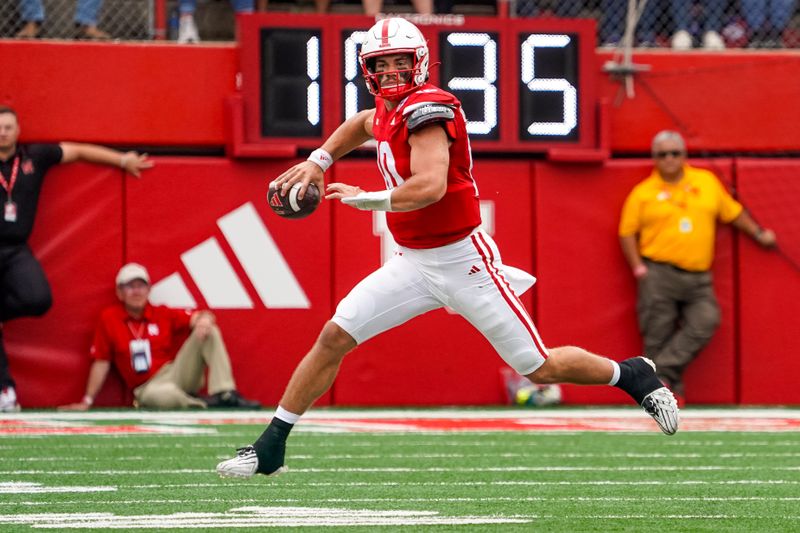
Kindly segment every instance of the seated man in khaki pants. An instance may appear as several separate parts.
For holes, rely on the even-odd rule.
[[[227,351],[213,314],[209,311],[176,310],[163,306],[154,306],[149,303],[150,279],[147,270],[139,264],[129,263],[122,267],[116,277],[116,293],[121,303],[102,310],[90,352],[93,361],[89,374],[85,395],[81,402],[63,406],[69,410],[88,410],[107,377],[111,363],[115,364],[127,386],[133,390],[136,406],[151,408],[223,407],[240,408],[260,408],[259,402],[245,399],[237,392]],[[206,367],[208,370],[208,397],[200,398],[195,395],[202,386]],[[188,333],[188,337],[178,349],[178,342]]]

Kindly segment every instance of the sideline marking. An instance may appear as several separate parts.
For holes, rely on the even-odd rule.
[[[0,482],[0,494],[21,494],[44,493],[80,493],[103,492],[112,492],[117,491],[117,487],[113,486],[45,486],[41,483],[25,482]]]
[[[34,418],[29,419],[17,417],[0,420],[0,437],[9,436],[23,437],[32,436],[99,435],[141,435],[145,434],[154,435],[218,435],[216,428],[189,426],[184,425],[150,424],[103,425],[89,424],[79,421],[62,420],[55,412],[49,420]]]
[[[427,498],[403,497],[369,498],[271,498],[272,503],[306,504],[313,502],[327,504],[335,503],[344,504],[356,504],[394,502],[412,503],[505,502],[632,502],[648,501],[661,502],[665,501],[688,502],[760,502],[764,501],[777,502],[793,502],[800,501],[800,497],[763,496],[693,497],[668,496],[664,497],[645,497],[607,496],[593,497],[571,496],[523,496],[517,497],[488,496],[484,497],[431,497]],[[90,501],[95,505],[117,505],[207,503],[262,503],[263,499],[231,497],[232,498],[215,498],[199,499],[195,498],[98,500]],[[54,502],[44,501],[23,501],[19,502],[0,502],[0,506],[50,506]],[[59,500],[59,505],[85,505],[87,500]]]
[[[498,409],[432,410],[314,410],[306,414],[295,429],[302,432],[347,433],[462,433],[537,432],[543,434],[561,434],[591,431],[645,433],[660,434],[656,424],[639,408],[593,409],[556,408],[547,410]],[[185,411],[153,412],[126,410],[114,412],[33,412],[12,413],[0,421],[0,436],[99,435],[115,436],[138,434],[218,435],[216,428],[207,426],[227,424],[266,424],[272,416],[264,411],[224,412],[189,412]],[[681,432],[800,432],[800,409],[702,409],[681,411]],[[121,425],[101,425],[99,421],[126,420],[132,423]]]

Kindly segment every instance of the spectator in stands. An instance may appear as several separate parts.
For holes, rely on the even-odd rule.
[[[104,40],[110,39],[110,35],[97,27],[98,16],[103,0],[77,0],[77,4],[74,19],[77,29],[76,37],[85,39]],[[16,38],[37,38],[41,31],[41,26],[45,18],[44,7],[41,0],[19,0],[19,4],[22,18],[25,22],[23,28],[16,34]]]
[[[383,8],[383,0],[362,0],[362,5],[364,10],[364,14],[368,16],[374,16],[382,12]],[[411,0],[411,3],[416,13],[421,14],[433,14],[433,0]]]
[[[105,308],[101,313],[90,351],[92,361],[83,401],[61,407],[68,410],[88,410],[102,387],[113,363],[134,395],[137,406],[159,408],[218,407],[241,408],[260,408],[259,402],[245,399],[237,392],[227,351],[213,314],[209,311],[176,310],[163,306],[153,306],[148,301],[150,290],[150,277],[145,267],[136,263],[128,263],[121,268],[116,277],[116,295],[121,303]],[[204,399],[196,396],[197,391],[202,387],[206,368],[208,368],[208,390],[210,395]],[[188,337],[178,349],[178,344],[188,333]]]
[[[687,50],[692,48],[694,42],[693,33],[702,34],[702,48],[709,50],[723,50],[726,46],[720,33],[727,0],[705,0],[696,5],[693,0],[670,0],[670,12],[675,28],[671,41],[672,48],[676,50]]]
[[[447,14],[452,13],[455,6],[455,0],[434,0],[434,4],[433,7],[434,13],[441,14]]]
[[[562,0],[558,1],[552,0],[516,0],[516,15],[522,17],[529,17],[550,15],[554,15],[560,17],[577,17],[585,0]]]
[[[50,308],[52,299],[49,285],[41,266],[35,258],[27,244],[35,218],[40,190],[47,170],[56,164],[77,161],[84,161],[118,167],[138,177],[143,169],[152,167],[152,163],[146,156],[133,152],[123,153],[95,145],[72,143],[20,145],[18,141],[20,129],[16,113],[11,107],[0,106],[0,199],[3,205],[4,217],[0,225],[0,322],[4,323],[13,319],[26,316],[40,316]],[[7,358],[2,341],[2,328],[0,324],[0,412],[19,409],[14,381],[9,371]]]
[[[741,0],[741,9],[747,23],[750,35],[749,46],[755,48],[777,48],[781,46],[782,35],[794,12],[796,0]]]
[[[434,1],[436,2],[436,13],[451,13],[454,2],[451,0],[410,0],[413,6],[415,11],[420,14],[434,14]],[[383,6],[383,0],[362,0],[364,14],[374,16],[382,12]],[[314,0],[316,12],[324,14],[329,11],[331,0]],[[268,0],[257,0],[257,5],[258,11],[266,11],[268,6]]]
[[[659,378],[675,393],[680,405],[684,397],[683,373],[687,366],[710,340],[720,321],[720,314],[712,284],[711,267],[714,249],[716,220],[731,224],[765,248],[775,247],[776,241],[775,232],[759,226],[711,172],[690,166],[686,162],[686,145],[680,133],[665,130],[658,133],[652,141],[652,153],[655,167],[650,176],[636,186],[626,199],[621,215],[619,235],[624,255],[638,281],[638,315],[640,331],[643,337],[645,354],[655,362]]]
[[[330,0],[314,0],[315,7],[317,13],[327,13],[330,5]],[[256,0],[256,10],[260,12],[265,12],[268,8],[269,0]]]
[[[627,17],[628,0],[602,0],[603,17],[600,26],[600,41],[602,47],[609,47],[618,46],[621,42],[625,29]],[[643,12],[636,26],[634,45],[642,47],[650,47],[656,45],[655,21],[657,13],[655,2],[651,0],[646,3]]]
[[[199,32],[196,24],[194,16],[196,9],[196,0],[179,0],[179,12],[180,14],[177,43],[196,43],[200,42]],[[254,9],[254,0],[230,0],[236,14],[244,14],[253,13]],[[267,2],[263,2],[263,9],[266,10]]]

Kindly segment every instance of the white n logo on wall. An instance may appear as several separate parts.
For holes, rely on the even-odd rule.
[[[382,211],[373,211],[373,235],[379,237],[381,242],[381,264],[383,264],[391,258],[395,250],[397,245],[388,227],[386,219],[386,213]],[[482,222],[481,226],[489,235],[494,235],[495,209],[495,205],[493,201],[489,200],[481,200],[479,204]]]
[[[249,202],[216,220],[220,229],[264,305],[269,308],[310,308],[310,302],[251,202]],[[210,308],[223,309],[253,309],[254,304],[216,238],[212,237],[180,255],[182,262]],[[153,285],[150,297],[152,303],[181,308],[197,308],[197,303],[179,273],[175,272]]]

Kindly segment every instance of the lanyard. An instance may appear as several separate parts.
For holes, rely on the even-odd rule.
[[[18,154],[15,158],[12,168],[9,182],[7,182],[5,178],[2,174],[0,171],[0,184],[7,192],[9,202],[11,201],[12,193],[17,177],[20,164],[20,157]]]
[[[134,330],[131,324],[131,321],[127,321],[127,325],[131,333],[136,340],[141,340],[143,336],[145,327],[145,322],[139,323],[138,331],[134,331]]]

